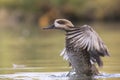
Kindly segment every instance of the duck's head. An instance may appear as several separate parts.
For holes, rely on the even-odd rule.
[[[66,19],[56,19],[53,24],[46,28],[43,29],[55,29],[68,30],[72,27],[74,27],[74,26],[71,21],[70,21]]]

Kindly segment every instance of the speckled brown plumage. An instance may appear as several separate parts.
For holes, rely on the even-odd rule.
[[[97,33],[93,30],[91,26],[86,25],[79,27],[75,27],[69,20],[63,19],[56,19],[53,25],[47,28],[48,29],[57,29],[64,30],[66,33],[66,42],[65,47],[62,52],[61,55],[62,55],[64,59],[68,60],[68,61],[71,65],[73,70],[75,71],[77,75],[79,75],[83,74],[88,76],[93,75],[95,75],[99,73],[96,67],[95,68],[95,63],[97,63],[99,67],[103,66],[103,63],[100,57],[109,56],[109,54],[106,46],[103,42],[102,40]]]

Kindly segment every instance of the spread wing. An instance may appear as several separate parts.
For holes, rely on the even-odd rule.
[[[96,63],[100,66],[103,66],[102,59],[101,61],[100,56],[109,56],[109,54],[106,46],[103,42],[99,36],[90,26],[86,25],[85,25],[81,27],[80,28],[80,33],[81,33],[79,37],[79,41],[78,39],[77,44],[78,42],[77,46],[79,43],[79,47],[82,49],[86,49],[87,51],[90,55],[91,59],[93,62],[98,62]]]

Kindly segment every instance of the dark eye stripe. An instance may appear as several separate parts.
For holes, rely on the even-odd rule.
[[[56,22],[60,24],[65,24],[66,22],[61,20]]]

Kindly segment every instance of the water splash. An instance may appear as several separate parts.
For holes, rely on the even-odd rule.
[[[120,78],[120,73],[111,74],[107,73],[102,73],[99,75],[94,77],[98,79],[99,78]]]
[[[68,72],[18,72],[20,73],[8,74],[2,74],[0,75],[0,79],[4,80],[2,79],[6,80],[5,79],[9,80],[7,79],[20,80],[69,80],[69,77],[66,77],[66,76]],[[120,73],[113,74],[103,73],[100,75],[94,77],[97,79],[112,78],[120,78]]]

